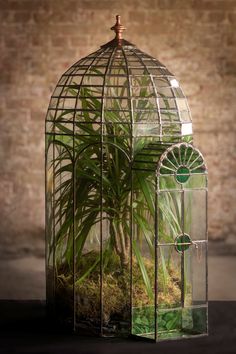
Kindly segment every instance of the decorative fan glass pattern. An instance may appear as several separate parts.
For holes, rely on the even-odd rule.
[[[206,166],[202,155],[199,150],[195,148],[190,144],[180,143],[168,148],[161,158],[159,164],[160,174],[167,175],[175,175],[176,181],[180,183],[184,183],[187,182],[191,175],[198,173],[199,174],[204,174],[206,171]]]

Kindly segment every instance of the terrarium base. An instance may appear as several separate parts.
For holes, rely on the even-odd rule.
[[[55,311],[57,322],[67,327],[72,327],[78,332],[85,334],[111,336],[128,336],[131,332],[131,319],[130,317],[131,305],[130,287],[131,283],[129,272],[121,268],[119,258],[114,255],[110,260],[103,273],[102,284],[102,292],[100,292],[101,288],[100,275],[100,268],[99,264],[83,279],[83,275],[91,268],[91,264],[95,263],[99,255],[95,252],[91,252],[82,256],[74,284],[72,276],[65,265],[60,267],[57,272],[55,292]],[[134,334],[138,335],[139,321],[142,321],[141,327],[148,328],[153,326],[151,323],[154,317],[153,313],[154,297],[154,277],[155,275],[153,262],[147,258],[143,258],[146,270],[153,288],[152,287],[153,295],[151,299],[148,293],[138,264],[134,258],[132,271],[133,275],[132,298],[133,314]],[[181,296],[180,281],[180,274],[177,273],[171,265],[168,269],[168,276],[164,276],[161,272],[158,274],[159,278],[158,301],[162,308],[169,308],[179,306]],[[142,329],[142,334],[147,334],[146,330]],[[177,320],[173,318],[173,323]],[[153,329],[148,330],[150,333]]]
[[[161,340],[184,338],[202,335],[207,335],[207,305],[194,305],[196,306],[181,307],[169,309],[160,309],[157,313],[156,324],[155,321],[155,311],[154,307],[142,308],[134,308],[132,318],[133,319],[132,326],[132,334],[147,339],[160,341]],[[155,324],[156,326],[156,331],[157,335],[155,339]]]

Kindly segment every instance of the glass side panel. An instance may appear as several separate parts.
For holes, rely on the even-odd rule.
[[[158,268],[158,289],[157,306],[158,310],[157,315],[157,334],[158,340],[191,336],[199,334],[205,334],[207,330],[207,314],[206,291],[206,249],[204,244],[202,251],[201,258],[196,255],[196,247],[192,245],[182,253],[176,252],[176,247],[172,246],[160,246]],[[198,264],[195,263],[198,258]]]
[[[73,123],[70,123],[62,121],[62,122],[57,121],[53,123],[54,130],[55,134],[60,135],[64,134],[67,135],[73,135]]]
[[[185,208],[184,225],[185,232],[190,235],[192,240],[205,240],[207,236],[207,229],[206,222],[207,224],[206,216],[207,218],[206,212],[207,204],[206,206],[207,200],[207,191],[203,189],[204,190],[186,190],[184,193],[184,204]]]
[[[54,225],[55,237],[52,249],[55,259],[55,312],[58,323],[63,326],[72,328],[73,324],[73,295],[71,275],[71,271],[73,263],[73,259],[72,242],[73,238],[72,229],[73,220],[72,215],[73,202],[72,193],[72,163],[70,151],[71,144],[73,144],[73,137],[60,135],[56,135],[54,142],[54,154],[53,158],[54,164],[54,197],[53,201],[54,209]]]
[[[109,136],[126,137],[128,141],[131,135],[131,124],[127,123],[119,123],[115,122],[115,123],[110,122],[108,123],[104,123],[103,126],[103,134]],[[107,114],[106,117],[107,119]],[[115,140],[115,137],[114,138]]]
[[[181,326],[181,313],[177,309],[181,307],[182,282],[181,267],[181,256],[176,250],[174,246],[163,246],[158,246],[158,277],[157,282],[158,286],[157,307],[157,334],[158,340],[162,335],[164,339],[166,336],[175,333],[180,330]]]
[[[206,174],[202,173],[196,173],[194,170],[194,174],[191,175],[189,179],[185,184],[185,189],[188,189],[207,188],[207,178]]]
[[[207,323],[208,309],[207,305],[199,306],[195,305],[197,306],[191,306],[190,308],[186,308],[183,310],[182,317],[182,324],[183,330],[186,334],[187,335],[191,335],[206,334],[207,332]]]
[[[173,91],[174,90],[169,87],[158,87],[157,89],[157,93],[159,97],[164,97],[168,98],[175,97]]]
[[[95,93],[90,89],[92,88],[87,87],[87,92],[86,92],[82,93],[85,95],[87,93],[87,97],[83,97],[77,98],[76,103],[76,109],[79,110],[99,111],[101,111],[102,100],[101,98],[97,98],[95,99],[94,97],[96,93]],[[92,93],[92,98],[91,96]],[[84,89],[85,91],[85,88]]]
[[[117,335],[122,336],[130,333],[130,249],[131,225],[130,221],[131,193],[131,168],[129,160],[129,152],[130,138],[124,138],[117,130],[117,134],[114,138],[111,136],[104,136],[103,151],[102,180],[103,215],[102,240],[102,324],[102,334],[106,336]]]
[[[158,340],[174,339],[191,337],[197,335],[202,335],[207,334],[207,306],[191,306],[191,307],[171,309],[160,309],[158,312],[158,317],[160,325],[160,329],[158,333]],[[166,331],[165,328],[170,328]],[[164,330],[161,329],[164,328]]]
[[[82,83],[83,85],[87,85],[88,87],[93,86],[99,86],[104,84],[104,76],[100,76],[95,73],[94,74],[86,75],[83,77],[82,78]],[[76,77],[74,78],[73,79],[73,83],[75,78],[78,78]]]
[[[182,229],[181,206],[181,191],[161,191],[158,195],[158,243],[174,243],[177,236],[182,234]]]
[[[174,98],[167,98],[163,96],[161,97],[163,98],[159,98],[159,103],[160,109],[164,109],[169,110],[176,109],[176,99]]]
[[[104,101],[104,114],[102,118],[103,123],[103,150],[102,173],[102,203],[103,207],[102,248],[102,334],[106,336],[123,335],[130,333],[130,256],[131,243],[130,245],[131,231],[130,211],[131,203],[131,167],[130,163],[131,153],[131,138],[132,134],[131,121],[131,103],[128,98],[129,94],[129,82],[125,59],[122,51],[118,48],[112,57],[105,80],[106,87],[105,92],[108,96]]]
[[[178,183],[176,176],[177,172],[177,168],[175,173],[166,169],[165,171],[163,167],[162,172],[164,174],[159,177],[159,188],[160,190],[173,189],[181,189],[181,181]],[[202,189],[207,187],[206,180],[206,175],[204,174],[193,174],[188,176],[190,177],[185,181],[183,185],[185,190],[199,189],[202,188]],[[187,176],[187,173],[182,176]]]
[[[164,125],[167,124],[167,125],[173,123],[179,123],[179,112],[177,110],[173,110],[171,111],[167,109],[163,108],[160,109],[161,117],[162,121]]]
[[[191,306],[193,302],[193,273],[196,271],[193,266],[192,249],[195,246],[191,245],[188,245],[186,250],[181,252],[181,262],[182,266],[181,271],[182,293],[182,304],[184,307],[187,306]]]
[[[100,267],[101,256],[100,255],[100,218],[99,214],[95,213],[91,210],[87,216],[78,221],[76,226],[77,230],[76,255],[77,253],[76,262],[75,295],[76,327],[80,333],[90,333],[91,331],[95,334],[99,334],[101,329],[101,310],[100,305],[101,297],[100,290],[101,286]],[[92,194],[88,194],[88,202],[93,199]],[[84,244],[81,244],[80,239],[85,238]],[[89,231],[84,230],[87,227]]]
[[[147,86],[139,86],[141,85],[136,86],[132,86],[132,96],[136,97],[134,98],[143,97],[156,97],[156,96],[153,85],[152,84],[151,79],[150,82],[147,82],[143,83]]]
[[[99,123],[101,122],[101,111],[97,110],[98,111],[86,110],[77,110],[75,116],[75,121],[79,123],[89,124],[96,123],[96,122]],[[73,118],[74,120],[74,117]]]
[[[133,203],[132,207],[133,217],[133,231],[132,254],[132,334],[143,336],[154,339],[155,335],[155,308],[154,304],[155,294],[155,236],[155,174],[141,171],[133,171]]]
[[[128,110],[123,110],[118,107],[116,109],[104,110],[104,122],[111,123],[118,123],[120,122],[129,123],[131,122],[131,118],[130,111]]]
[[[180,111],[179,114],[180,112],[181,121],[184,122],[191,122],[191,115],[190,111]],[[189,130],[191,131],[188,131],[192,133],[191,126],[189,126]]]
[[[179,159],[191,159],[190,167],[192,170],[190,174],[183,172],[183,165],[178,168],[174,168],[173,159],[168,159],[163,163],[161,171],[162,175],[157,178],[158,187],[158,275],[157,320],[157,340],[185,337],[207,333],[207,240],[206,220],[207,206],[206,177],[204,173],[204,166],[201,159],[195,151],[192,153],[185,150],[183,155],[181,155],[181,146]],[[165,294],[165,287],[169,290],[167,293],[169,297],[175,295],[177,300],[168,302],[168,298]],[[173,168],[173,176],[169,175]],[[176,178],[176,172],[178,173],[179,179]],[[173,268],[175,273],[171,273]],[[170,285],[173,289],[168,289]]]
[[[172,338],[178,338],[204,334],[207,332],[207,306],[205,294],[206,294],[206,271],[205,254],[201,259],[200,263],[196,266],[196,256],[194,246],[190,246],[183,254],[177,252],[175,246],[159,246],[158,251],[157,295],[157,340],[162,340]],[[149,304],[132,308],[132,318],[133,320],[132,333],[146,338],[155,339],[155,306],[149,300]]]
[[[113,87],[116,91],[116,86],[122,86],[126,87],[130,86],[128,84],[127,74],[125,75],[121,74],[121,76],[117,75],[113,75],[109,73],[109,74],[106,75],[105,80],[105,85],[108,86]],[[118,97],[118,95],[115,96]]]
[[[100,184],[101,178],[101,145],[92,140],[96,137],[89,137],[91,143],[84,146],[84,139],[78,134],[76,144],[76,167],[75,184],[76,198],[75,219],[76,223],[75,228],[75,277],[74,281],[75,293],[75,303],[76,325],[79,332],[84,333],[93,333],[97,334],[101,332],[101,275],[101,221],[102,217],[101,212],[101,188]]]
[[[168,123],[164,125],[164,123],[162,129],[163,141],[166,142],[172,141],[173,143],[179,141],[174,139],[176,139],[179,137],[181,137],[181,125],[173,122],[174,123]]]
[[[207,270],[207,242],[197,244],[198,247],[194,246],[191,247],[192,271],[192,301],[193,305],[199,305],[206,304],[207,300],[207,278],[206,274]]]
[[[161,128],[159,123],[158,122],[154,123],[148,122],[150,123],[143,123],[137,124],[139,123],[134,123],[133,128],[133,134],[135,137],[140,136],[153,136],[160,135],[160,130]]]
[[[55,99],[56,103],[56,108],[61,109],[75,109],[76,107],[76,97],[67,97],[65,98],[57,98]],[[51,105],[49,106],[52,108],[55,106]]]
[[[153,110],[143,110],[135,111],[133,112],[134,122],[141,123],[155,123],[159,124],[160,122],[160,113],[158,112],[159,111],[155,109]]]
[[[160,176],[158,179],[159,184],[158,188],[161,190],[169,190],[174,189],[178,190],[180,189],[180,185],[179,184],[176,180],[175,175],[163,175],[165,176]]]
[[[104,103],[104,109],[107,110],[115,110],[113,109],[122,110],[129,110],[130,106],[130,101],[126,98],[115,97],[113,98],[106,98],[105,102]]]
[[[140,98],[136,98],[136,97],[132,99],[133,109],[138,111],[139,110],[153,110],[157,109],[157,103],[156,98],[146,98],[144,97]]]
[[[176,250],[176,248],[172,245],[170,246],[164,245],[158,247],[158,251],[157,255],[158,259],[157,287],[158,291],[157,304],[159,309],[175,308],[181,305],[181,256]]]
[[[74,131],[75,135],[78,137],[78,140],[80,136],[88,136],[87,140],[91,141],[92,143],[94,140],[98,140],[99,142],[99,138],[101,134],[101,124],[97,123],[96,123],[92,121],[91,123],[81,122],[76,122],[75,125]],[[97,135],[98,137],[93,137]]]
[[[48,114],[49,112],[47,119],[52,120],[59,121],[63,121],[68,122],[73,121],[74,116],[75,114],[75,110],[73,109],[66,109],[68,110],[60,109],[49,109]]]
[[[112,97],[112,98],[116,97],[117,98],[121,98],[128,97],[129,92],[128,87],[124,86],[105,86],[104,89],[104,95],[107,97]]]

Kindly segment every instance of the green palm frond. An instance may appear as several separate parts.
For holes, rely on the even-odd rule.
[[[117,97],[124,95],[127,83],[121,88],[111,88],[112,100],[112,109],[108,110],[101,116],[102,107],[101,92],[99,88],[80,87],[73,82],[68,88],[68,94],[77,98],[82,108],[81,112],[72,109],[61,113],[55,121],[56,137],[50,141],[57,147],[57,153],[52,163],[56,179],[61,179],[60,183],[54,186],[55,206],[55,219],[56,235],[50,247],[50,253],[56,247],[58,251],[58,257],[65,259],[71,269],[75,258],[78,265],[82,257],[86,243],[89,239],[96,224],[106,220],[110,226],[108,228],[109,237],[103,250],[103,254],[94,258],[89,268],[79,276],[76,285],[81,284],[97,268],[102,256],[103,260],[103,267],[108,266],[110,257],[116,253],[122,261],[125,254],[129,255],[129,249],[131,241],[129,217],[132,211],[137,230],[137,240],[134,239],[132,244],[134,255],[138,265],[149,297],[153,299],[153,290],[140,248],[142,244],[146,243],[152,260],[155,256],[154,241],[155,237],[154,222],[156,210],[155,205],[156,192],[155,183],[155,174],[147,172],[132,171],[131,154],[134,158],[145,150],[146,155],[150,141],[146,137],[137,139],[131,143],[132,135],[132,126],[131,119],[122,108],[120,101]],[[173,236],[181,231],[180,224],[180,204],[174,194],[168,193],[159,203],[160,225],[167,222]],[[153,94],[147,91],[150,84],[150,77],[135,78],[140,88],[137,110],[154,108],[149,101]],[[74,116],[74,131],[67,125],[62,122],[63,118],[70,113]],[[159,228],[160,237],[167,242],[174,241],[166,231],[164,227]],[[161,255],[161,265],[164,276],[168,278],[167,266],[163,255]],[[131,195],[131,177],[135,200],[132,206],[130,205]],[[73,197],[74,193],[76,197],[76,206],[73,205]],[[152,157],[147,155],[147,161],[152,162]],[[101,202],[101,191],[103,213],[100,212]],[[103,75],[96,69],[96,74]],[[72,236],[75,230],[75,241]],[[101,141],[101,132],[104,136]]]

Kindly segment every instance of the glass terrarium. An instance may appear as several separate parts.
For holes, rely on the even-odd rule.
[[[61,77],[52,95],[46,118],[46,244],[47,300],[48,310],[55,323],[82,334],[109,336],[122,336],[133,335],[148,339],[157,340],[195,336],[207,334],[207,170],[203,156],[193,145],[191,117],[187,101],[176,78],[157,60],[122,38],[123,27],[117,15],[117,22],[112,28],[116,33],[115,38],[93,53],[75,63]]]

